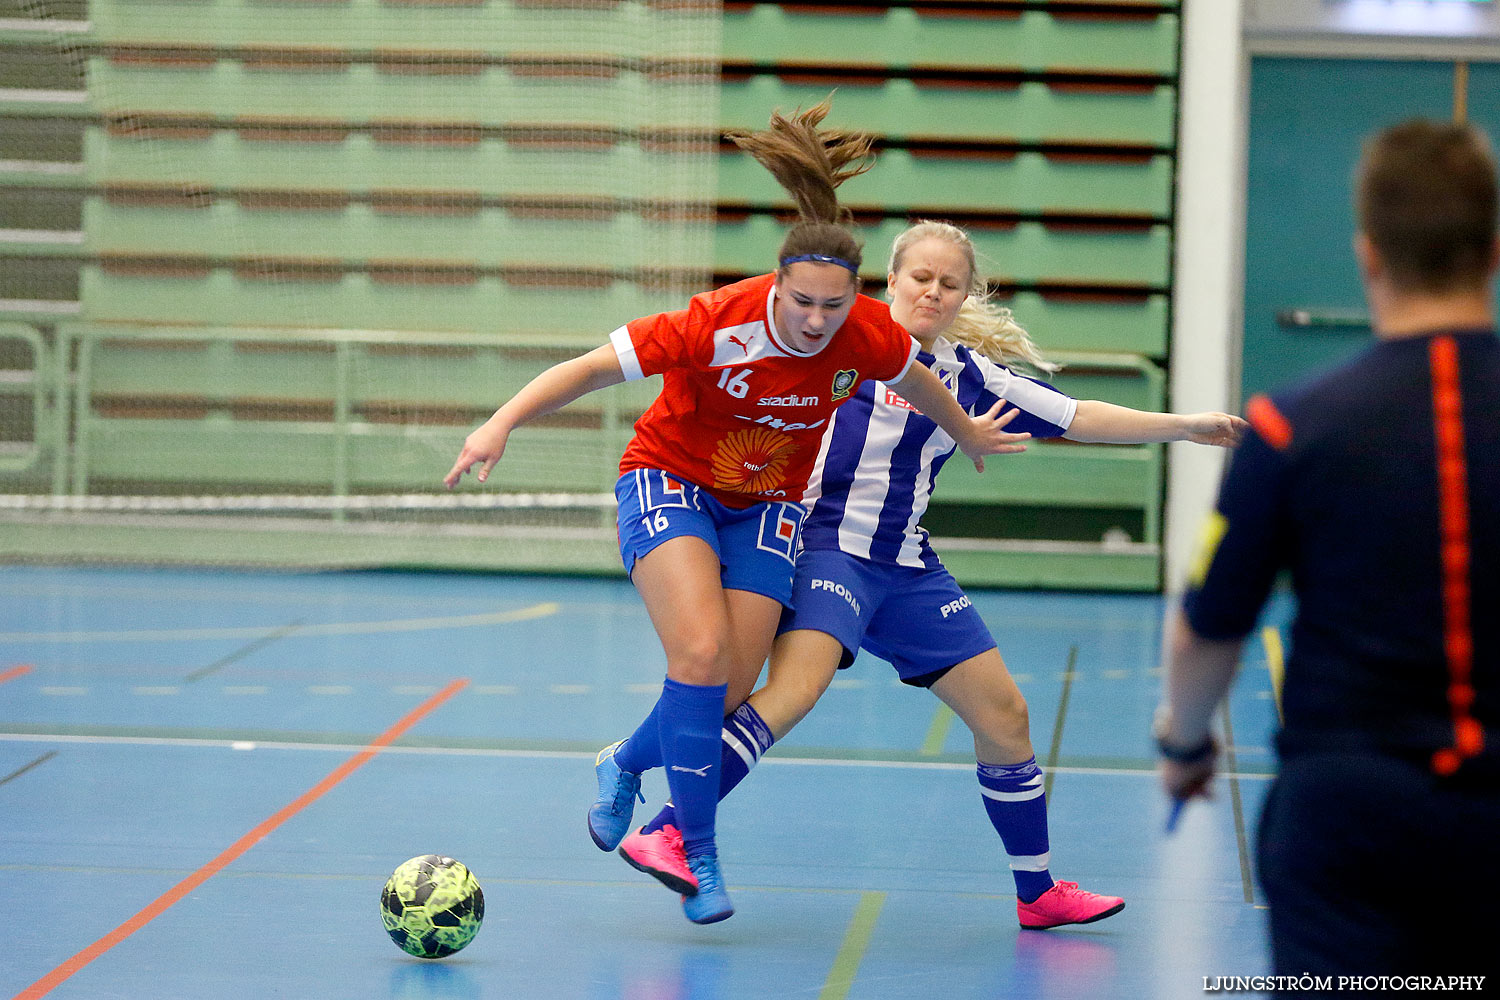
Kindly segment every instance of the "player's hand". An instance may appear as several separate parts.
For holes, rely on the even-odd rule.
[[[479,427],[467,437],[454,465],[442,482],[451,490],[476,463],[481,463],[475,479],[482,483],[486,481],[491,471],[502,456],[508,439],[509,429],[491,419]]]
[[[1012,433],[1003,429],[1022,412],[1014,407],[1003,415],[997,416],[1004,403],[998,400],[985,414],[971,418],[971,426],[974,432],[969,442],[961,443],[962,450],[973,462],[976,470],[983,472],[984,468],[983,456],[987,454],[1019,453],[1027,450],[1024,442],[1032,436],[1028,433]]]
[[[1190,764],[1184,764],[1168,760],[1159,761],[1158,770],[1164,789],[1173,800],[1188,801],[1195,798],[1213,799],[1212,781],[1217,769],[1218,750],[1216,746],[1214,753],[1202,761]]]
[[[1223,447],[1233,447],[1238,445],[1249,426],[1247,421],[1240,417],[1220,412],[1205,412],[1186,415],[1188,433],[1186,439],[1199,444]]]

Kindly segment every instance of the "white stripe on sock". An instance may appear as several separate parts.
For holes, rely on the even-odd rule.
[[[763,749],[753,727],[747,725],[738,718],[732,716],[724,722],[724,728],[736,733],[751,752],[756,756],[757,760]]]
[[[755,754],[735,737],[726,727],[721,732],[722,741],[730,747],[743,761],[747,770],[751,769],[757,761]]]
[[[1014,871],[1037,872],[1046,872],[1050,866],[1050,851],[1039,855],[1027,856],[1009,856],[1009,868]]]
[[[981,786],[981,791],[984,797],[1002,802],[1016,802],[1032,800],[1044,795],[1046,789],[1041,786],[1017,792],[1003,792]]]

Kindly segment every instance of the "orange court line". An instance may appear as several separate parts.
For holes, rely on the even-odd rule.
[[[0,684],[15,679],[32,671],[33,667],[28,664],[22,664],[13,667],[0,673]]]
[[[427,715],[467,686],[469,680],[461,678],[455,680],[408,714],[311,788],[251,830],[227,849],[113,930],[59,965],[18,995],[13,1000],[34,1000],[43,996],[148,923],[238,858],[282,824],[319,798],[375,756],[378,751],[393,742]]]

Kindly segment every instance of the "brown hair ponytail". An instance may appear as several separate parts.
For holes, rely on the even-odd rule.
[[[817,127],[831,110],[831,97],[808,109],[788,117],[777,111],[772,114],[768,129],[753,132],[729,131],[725,136],[756,158],[795,200],[801,221],[788,233],[778,256],[784,268],[787,258],[813,256],[835,257],[835,262],[847,264],[856,277],[862,261],[862,247],[849,228],[853,214],[837,200],[836,188],[845,181],[873,167],[873,135]]]

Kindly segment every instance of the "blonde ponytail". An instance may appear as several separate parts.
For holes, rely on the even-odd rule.
[[[1050,374],[1059,370],[1060,365],[1047,360],[1031,339],[1027,331],[1016,322],[1010,309],[992,302],[988,296],[977,296],[971,293],[965,300],[954,322],[943,335],[949,340],[965,345],[997,362],[1013,368],[1026,368],[1038,373]]]

